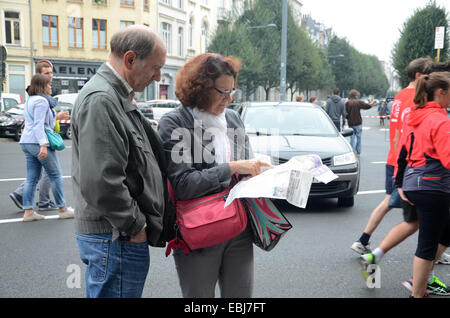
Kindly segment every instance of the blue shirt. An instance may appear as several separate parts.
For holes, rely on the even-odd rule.
[[[48,101],[42,96],[36,95],[29,97],[24,109],[25,125],[20,142],[21,143],[27,143],[43,145],[48,145],[48,139],[45,130],[54,130],[56,119],[56,115],[50,109]]]

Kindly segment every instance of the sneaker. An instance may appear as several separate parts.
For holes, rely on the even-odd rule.
[[[35,212],[32,213],[34,214],[29,215],[25,215],[23,218],[23,222],[39,221],[40,220],[45,219],[45,216],[39,214]]]
[[[450,295],[450,290],[445,284],[441,282],[437,276],[433,276],[433,278],[431,282],[428,282],[427,287],[428,290],[430,290],[430,294],[445,296]]]
[[[445,296],[450,295],[450,290],[445,284],[441,282],[437,276],[433,276],[433,277],[432,281],[427,283],[427,287],[426,294],[432,294],[436,295]],[[412,292],[413,280],[414,279],[409,279],[409,280],[402,283],[403,286],[411,292]]]
[[[413,287],[413,279],[411,278],[407,281],[402,282],[402,286],[406,288],[408,291],[412,293]],[[431,291],[427,288],[426,292],[424,297],[428,297]]]
[[[56,210],[58,209],[57,205],[53,202],[51,200],[48,204],[42,205],[36,204],[39,211]]]
[[[351,249],[355,251],[357,253],[361,255],[367,254],[372,252],[371,247],[370,249],[370,244],[364,245],[359,241],[357,241],[352,244]]]
[[[436,263],[437,264],[442,264],[449,265],[450,263],[450,255],[446,253],[443,253],[441,257]]]
[[[361,255],[359,261],[361,265],[363,270],[366,271],[367,271],[367,267],[372,264],[377,264],[375,260],[375,256],[371,253]]]
[[[16,193],[13,192],[9,194],[9,196],[14,203],[19,209],[23,210],[22,201],[22,196],[16,194]]]
[[[61,212],[60,210],[59,214],[59,218],[61,219],[65,219],[74,218],[74,209],[72,207],[68,207],[63,211]]]

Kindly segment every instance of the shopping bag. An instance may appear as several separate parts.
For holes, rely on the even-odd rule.
[[[285,216],[279,210],[269,198],[245,198],[242,199],[248,215],[248,221],[250,224],[253,234],[253,243],[260,248],[266,251],[270,251],[277,245],[280,240],[292,226]]]

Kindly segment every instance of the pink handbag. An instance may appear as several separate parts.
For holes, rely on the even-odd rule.
[[[170,254],[171,249],[183,247],[185,254],[189,254],[189,249],[192,250],[213,246],[229,240],[235,237],[244,231],[247,225],[247,218],[246,211],[241,200],[237,199],[225,208],[225,202],[232,187],[227,188],[222,192],[190,200],[176,200],[173,190],[169,182],[169,192],[175,204],[177,224],[181,238],[177,237],[168,244],[166,251],[166,257]]]

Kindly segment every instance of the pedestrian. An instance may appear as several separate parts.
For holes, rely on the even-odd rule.
[[[165,164],[164,153],[157,150],[159,138],[133,102],[135,92],[141,92],[154,81],[161,80],[161,68],[165,65],[166,51],[164,43],[156,33],[146,26],[136,25],[126,28],[113,35],[110,41],[111,54],[108,62],[104,63],[80,92],[75,103],[72,115],[73,140],[72,167],[73,188],[76,205],[75,225],[78,248],[81,260],[86,266],[85,280],[87,297],[128,298],[141,298],[149,268],[150,254],[148,245],[159,246],[166,203],[164,174],[160,167]]]
[[[376,264],[380,263],[385,254],[417,231],[419,225],[416,207],[405,201],[401,200],[404,221],[392,228],[374,251],[361,256],[360,261],[364,269],[370,264]],[[418,69],[415,67],[425,64],[427,65],[421,72],[428,74],[435,71],[450,71],[450,64],[434,63],[428,59],[419,59],[412,62],[409,74],[412,78],[413,71]],[[429,276],[427,290],[430,294],[445,295],[449,294],[449,289],[435,274],[433,270]],[[402,121],[398,122],[401,126],[400,132],[406,130],[405,123],[411,111],[415,106],[414,102],[402,105],[405,105],[400,110],[396,109],[396,118]],[[440,244],[436,255],[436,263],[448,264],[447,255],[449,254],[444,253],[448,246]],[[412,279],[402,283],[403,286],[409,290],[412,290]],[[416,87],[416,81],[409,86]],[[396,99],[395,106],[399,104]],[[415,76],[420,77],[420,72]]]
[[[385,118],[387,117],[388,113],[387,105],[385,100],[383,100],[380,104],[378,108],[378,114],[380,121],[380,126],[385,126]]]
[[[45,130],[53,131],[55,125],[56,115],[53,109],[57,101],[48,96],[51,90],[50,77],[38,74],[32,77],[29,93],[30,96],[25,106],[24,116],[25,120],[25,127],[19,143],[26,157],[27,177],[24,187],[23,198],[23,204],[24,214],[23,221],[27,222],[44,219],[45,217],[33,211],[34,193],[43,168],[45,169],[49,177],[59,212],[59,217],[63,219],[74,217],[74,212],[72,208],[67,206],[64,197],[64,191],[61,168],[55,150],[50,149],[48,139]]]
[[[318,105],[319,103],[318,102],[318,98],[316,97],[311,97],[309,101],[310,103]]]
[[[346,115],[344,102],[342,100],[340,96],[340,90],[337,88],[333,90],[333,95],[327,100],[326,105],[326,111],[338,130],[339,131],[341,131],[343,126],[345,125],[345,121]],[[341,117],[342,119],[342,125],[341,122]]]
[[[450,104],[450,72],[436,72],[429,75],[423,75],[418,81],[414,101],[417,106],[413,109],[407,119],[401,141],[401,150],[398,161],[398,171],[396,177],[396,185],[403,200],[416,206],[419,222],[419,231],[418,242],[414,260],[412,296],[416,298],[425,296],[427,285],[427,280],[434,265],[439,243],[448,247],[450,243],[450,221],[449,208],[450,186],[450,139],[448,135],[450,131],[450,121],[445,110]]]
[[[39,199],[36,204],[39,211],[50,210],[57,210],[58,208],[56,204],[51,200],[50,195],[51,184],[48,176],[45,170],[46,169],[42,169],[41,179],[39,183]],[[52,70],[53,66],[50,62],[46,60],[42,60],[37,63],[35,69],[36,74],[44,75],[50,78],[50,82],[52,82],[53,76],[53,72]],[[12,192],[9,196],[18,208],[22,210],[23,208],[23,195],[25,182],[24,182]],[[61,111],[56,114],[56,118],[54,130],[55,132],[59,133],[60,128],[59,125],[59,120],[66,120],[70,117],[68,111]]]
[[[386,194],[384,198],[371,213],[368,221],[362,234],[359,239],[352,244],[351,248],[357,253],[361,255],[372,253],[369,242],[371,236],[387,213],[392,209],[388,207],[394,188],[394,182],[393,180],[394,170],[397,164],[398,153],[397,148],[398,141],[401,136],[401,130],[402,120],[404,116],[403,111],[414,105],[414,96],[416,83],[420,76],[425,73],[425,68],[433,61],[428,58],[420,58],[413,61],[408,65],[407,72],[410,83],[407,87],[400,91],[395,97],[392,109],[390,121],[390,149],[388,154],[385,172],[385,186]],[[411,230],[415,228],[409,223],[415,220],[415,209],[407,208],[404,212],[404,217],[407,222],[405,222],[404,237],[408,237]],[[377,253],[382,251],[376,249]]]
[[[369,109],[375,104],[375,100],[370,103],[366,103],[359,99],[358,100],[359,92],[354,89],[349,92],[349,99],[345,105],[348,123],[349,127],[353,129],[354,133],[350,138],[350,143],[357,155],[361,155],[361,148],[362,126],[362,118],[360,113],[361,109]]]
[[[183,105],[161,117],[158,127],[166,151],[172,154],[168,169],[169,179],[177,200],[187,200],[221,192],[230,185],[232,177],[235,173],[254,176],[261,173],[261,167],[269,165],[256,160],[249,160],[252,156],[248,139],[245,133],[243,123],[236,112],[226,108],[232,100],[240,67],[240,61],[233,57],[224,57],[218,54],[206,53],[190,59],[178,72],[176,80],[176,95]],[[230,240],[220,244],[192,251],[187,255],[180,249],[174,251],[174,258],[183,297],[193,298],[202,297],[214,297],[216,284],[218,281],[222,297],[245,298],[251,297],[253,286],[253,255],[252,236],[249,226],[242,233]],[[180,152],[173,152],[174,147],[179,150],[179,139],[175,136],[183,131],[184,141],[182,160],[173,157]],[[211,132],[212,136],[198,136],[199,129]]]

